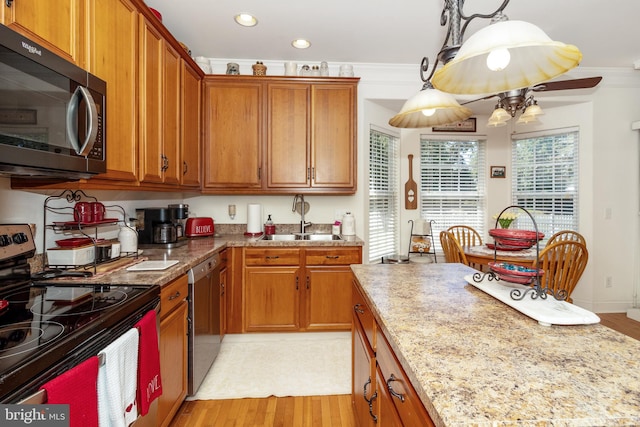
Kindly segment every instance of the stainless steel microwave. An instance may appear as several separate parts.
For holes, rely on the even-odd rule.
[[[5,26],[0,25],[0,175],[9,176],[16,175],[70,179],[89,178],[96,174],[106,172],[106,142],[105,138],[106,112],[106,82],[80,68]]]

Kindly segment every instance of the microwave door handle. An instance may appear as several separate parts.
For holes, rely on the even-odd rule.
[[[67,110],[67,114],[66,118],[67,124],[67,134],[74,149],[77,154],[86,157],[93,147],[93,143],[96,138],[98,129],[96,125],[98,118],[95,102],[88,89],[82,86],[78,86],[71,97]],[[88,106],[89,114],[88,126],[85,141],[80,146],[79,137],[76,133],[76,120],[78,117],[78,109],[83,98]]]

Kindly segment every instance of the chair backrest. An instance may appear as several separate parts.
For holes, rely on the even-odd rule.
[[[468,265],[466,257],[460,245],[456,239],[453,233],[446,231],[440,231],[440,238],[441,246],[443,250],[445,258],[446,263],[462,263]]]
[[[455,238],[461,246],[470,246],[481,245],[483,244],[482,239],[479,233],[473,228],[469,226],[463,225],[456,225],[448,228],[447,231],[453,234]]]
[[[550,237],[547,242],[547,246],[558,241],[563,241],[567,240],[578,241],[586,246],[586,241],[584,237],[579,233],[575,231],[571,230],[561,230]]]
[[[578,241],[567,240],[556,242],[546,246],[539,254],[538,267],[545,271],[541,278],[541,284],[543,288],[548,288],[555,293],[560,290],[566,291],[567,295],[566,301],[573,302],[570,297],[585,269],[588,261],[588,252],[586,246]]]

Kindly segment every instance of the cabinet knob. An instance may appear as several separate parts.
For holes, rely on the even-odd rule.
[[[6,6],[8,7],[12,7],[12,4],[13,0],[6,0]]]
[[[359,303],[354,306],[354,310],[355,312],[360,314],[364,314],[364,310],[361,307],[363,306]]]

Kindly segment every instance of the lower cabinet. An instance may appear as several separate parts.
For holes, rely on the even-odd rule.
[[[187,336],[187,322],[188,304],[186,299],[188,292],[188,280],[186,274],[170,283],[163,286],[161,291],[160,320],[160,334],[159,343],[162,387],[163,391],[158,404],[157,426],[165,427],[169,425],[180,407],[187,394],[187,353],[188,349]]]
[[[352,398],[355,417],[360,427],[376,425],[381,427],[396,426],[434,426],[434,424],[396,357],[384,334],[376,322],[369,307],[354,282],[353,293],[353,327],[352,338],[353,346],[352,369],[353,373]]]
[[[316,331],[351,330],[351,283],[352,275],[349,265],[361,263],[361,247],[346,247],[301,248],[297,247],[273,248],[245,248],[243,271],[243,304],[244,332],[270,331]]]

